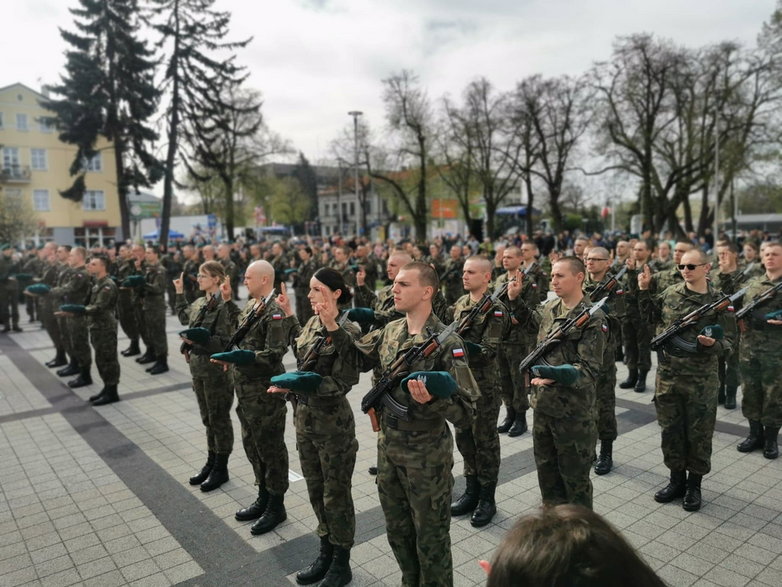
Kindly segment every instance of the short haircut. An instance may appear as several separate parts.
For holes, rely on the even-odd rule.
[[[590,249],[590,253],[595,253],[599,254],[607,259],[609,259],[610,255],[609,251],[606,248],[602,247],[593,247],[591,248]]]
[[[81,258],[86,260],[87,252],[85,248],[81,246],[77,246],[73,248],[68,252],[74,252],[81,257]]]
[[[492,261],[481,255],[474,255],[466,258],[465,264],[468,262],[478,262],[483,266],[485,271],[490,273],[492,271],[493,265]]]
[[[574,275],[578,273],[586,274],[586,268],[582,260],[577,257],[573,256],[564,256],[554,263],[567,263],[571,270]]]
[[[109,261],[108,257],[102,254],[96,254],[91,257],[91,260],[97,260],[103,265],[104,269],[108,270],[110,265],[110,261]]]
[[[409,271],[414,270],[418,272],[419,279],[419,283],[425,287],[429,286],[433,288],[435,293],[439,288],[439,278],[435,270],[428,264],[416,261],[405,265],[400,269],[403,271]]]
[[[752,248],[755,252],[759,252],[759,247],[757,243],[753,241],[746,241],[743,246]]]
[[[518,247],[514,246],[510,246],[506,248],[505,248],[504,252],[512,254],[515,257],[521,256],[521,249]]]
[[[724,248],[728,249],[729,252],[734,254],[738,254],[738,248],[733,242],[727,241],[720,241],[717,245],[718,248]]]
[[[683,256],[686,255],[697,254],[699,259],[699,263],[710,263],[710,260],[707,254],[702,250],[694,247],[684,253]]]

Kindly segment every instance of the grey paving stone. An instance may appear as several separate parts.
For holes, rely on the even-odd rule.
[[[79,564],[77,569],[83,581],[106,574],[117,569],[117,567],[111,557],[104,557],[95,560]]]
[[[704,578],[713,582],[723,587],[742,587],[749,583],[749,579],[722,566],[717,566],[707,573]]]
[[[152,560],[145,560],[143,561],[137,562],[120,569],[120,571],[128,582],[132,582],[157,573],[161,570]]]
[[[700,578],[697,576],[673,565],[669,564],[656,571],[659,577],[668,584],[677,587],[683,587],[691,585]]]
[[[153,559],[158,566],[163,570],[165,570],[187,562],[190,562],[191,558],[185,550],[180,548],[166,553],[155,556]]]
[[[42,578],[40,583],[42,587],[63,587],[77,584],[81,582],[81,578],[75,569],[71,568],[49,576]]]
[[[35,581],[37,577],[34,567],[30,566],[28,567],[11,572],[0,574],[0,584],[9,587],[13,587]]]
[[[195,578],[203,575],[203,571],[199,565],[194,561],[190,561],[170,568],[164,571],[165,577],[173,584],[175,584]]]

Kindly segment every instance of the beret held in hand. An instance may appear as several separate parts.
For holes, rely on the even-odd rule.
[[[138,287],[144,284],[145,280],[144,276],[140,275],[131,275],[126,278],[122,283],[122,287]]]
[[[468,355],[472,356],[476,356],[480,355],[481,351],[481,345],[465,340],[464,343],[466,350],[467,348]]]
[[[51,289],[48,285],[42,283],[38,283],[26,287],[26,291],[33,294],[38,295],[43,295],[49,293]]]
[[[402,380],[401,384],[403,389],[409,393],[408,384],[409,380],[415,380],[420,379],[424,382],[429,393],[434,396],[442,399],[446,399],[452,396],[457,390],[457,383],[449,372],[445,371],[417,371],[410,374]]]
[[[271,384],[281,388],[288,389],[297,393],[307,394],[316,392],[322,380],[322,376],[314,372],[304,371],[297,371],[273,376],[271,379]]]
[[[567,385],[571,385],[579,379],[580,375],[579,371],[572,365],[567,364],[558,366],[540,365],[536,365],[531,368],[533,376],[546,379],[551,379],[561,384]]]
[[[203,327],[197,327],[193,328],[189,328],[179,332],[180,336],[197,344],[202,345],[207,344],[211,335],[210,331]]]
[[[75,314],[83,314],[85,311],[85,306],[78,304],[64,304],[60,306],[60,310],[64,312]]]
[[[16,274],[11,275],[11,277],[15,278],[17,282],[22,283],[27,283],[33,280],[33,275],[28,273],[18,273]]]
[[[704,327],[698,334],[717,340],[721,340],[724,336],[724,332],[722,327],[718,324],[711,324]]]
[[[363,324],[372,323],[375,318],[375,312],[370,308],[362,307],[353,308],[348,311],[348,318],[353,321]]]
[[[782,320],[782,309],[765,314],[765,319],[767,320]]]
[[[254,362],[255,358],[255,352],[248,350],[234,350],[234,351],[215,353],[209,358],[216,360],[239,365],[248,365]]]

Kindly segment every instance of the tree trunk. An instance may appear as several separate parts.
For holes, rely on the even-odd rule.
[[[528,237],[532,238],[534,227],[533,208],[534,196],[532,186],[531,177],[527,176],[525,179],[525,184],[527,189],[528,201],[527,199],[526,220],[526,233]]]
[[[563,215],[558,200],[560,195],[558,190],[555,189],[550,192],[550,206],[552,218],[552,222],[556,231],[559,231],[563,229]]]
[[[172,68],[173,72],[171,102],[171,118],[169,123],[168,142],[164,175],[164,188],[159,236],[163,252],[167,251],[173,193],[173,184],[178,144],[178,135],[180,100],[178,68],[175,64]],[[180,35],[179,26],[179,7],[177,2],[174,8],[175,27],[174,44],[172,54],[172,60],[178,60]]]
[[[701,208],[698,225],[697,232],[699,236],[705,233],[704,232],[705,228],[709,227],[709,185],[707,182],[702,189],[701,198]]]
[[[683,204],[684,210],[685,230],[689,232],[693,230],[692,213],[691,205],[689,197],[685,197]]]
[[[126,180],[123,162],[124,156],[124,145],[121,139],[114,140],[114,155],[116,171],[116,181],[118,193],[119,205],[121,220],[121,226],[123,242],[131,238],[129,209],[127,196],[128,194],[128,188]]]
[[[233,174],[229,173],[224,176],[223,179],[226,191],[225,210],[225,222],[226,236],[229,241],[234,241],[234,210],[233,195],[234,181]]]

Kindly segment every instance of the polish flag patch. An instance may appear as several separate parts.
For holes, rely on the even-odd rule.
[[[735,307],[733,305],[729,305],[726,310],[729,312],[735,312]]]
[[[273,320],[280,320],[284,317],[281,314],[277,313],[278,314],[273,314],[272,317]]]
[[[602,323],[601,328],[604,333],[607,333],[609,329],[607,325]]]
[[[623,295],[625,293],[623,289],[618,289],[615,293],[615,295]]]
[[[461,348],[457,348],[452,350],[453,357],[458,357],[456,358],[464,357],[464,350]]]
[[[495,310],[494,312],[494,316],[497,317],[501,317],[503,316],[503,312],[500,310]]]

